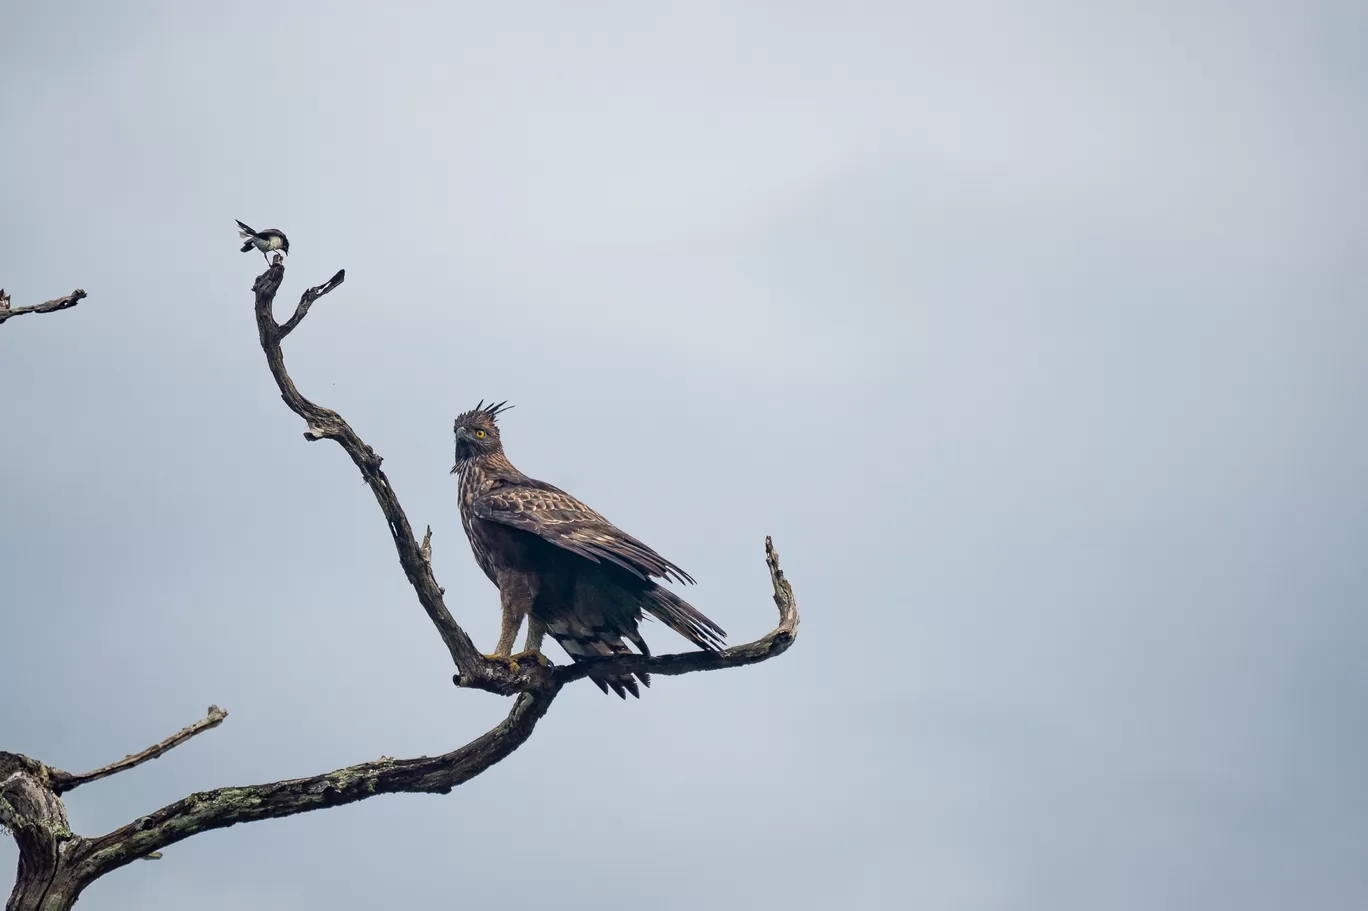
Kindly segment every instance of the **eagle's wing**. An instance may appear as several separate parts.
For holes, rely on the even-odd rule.
[[[479,519],[503,524],[538,535],[549,542],[594,562],[606,561],[617,565],[645,580],[653,576],[688,583],[695,582],[689,574],[640,541],[620,530],[602,516],[572,496],[548,484],[536,482],[538,486],[518,484],[499,487],[476,498],[471,507],[473,516]]]

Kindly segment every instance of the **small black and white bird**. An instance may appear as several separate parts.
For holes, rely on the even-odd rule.
[[[258,249],[269,264],[270,260],[268,253],[274,251],[279,250],[288,255],[289,251],[289,242],[285,234],[277,229],[269,229],[257,232],[239,220],[235,220],[240,229],[240,237],[247,239],[241,249],[244,253],[254,248]]]

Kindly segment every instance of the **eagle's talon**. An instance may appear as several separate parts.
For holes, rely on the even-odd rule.
[[[538,650],[526,650],[517,654],[510,660],[517,659],[529,659],[534,660],[544,668],[550,668],[554,665],[545,655]]]
[[[519,667],[517,660],[513,656],[494,654],[487,654],[482,656],[491,662],[505,665],[512,674],[518,673]]]

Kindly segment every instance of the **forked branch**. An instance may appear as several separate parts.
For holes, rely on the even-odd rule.
[[[335,439],[360,471],[385,516],[401,565],[419,600],[443,640],[460,672],[495,692],[516,693],[506,673],[500,681],[498,664],[485,660],[464,630],[457,624],[444,604],[442,588],[438,585],[395,492],[381,467],[382,458],[366,444],[337,412],[315,404],[301,395],[286,369],[280,343],[286,333],[297,327],[317,300],[340,285],[345,280],[345,270],[339,270],[328,282],[305,290],[292,318],[282,327],[273,316],[274,299],[284,276],[284,265],[278,254],[268,270],[257,278],[253,286],[260,342],[285,405],[306,421],[306,440]]]
[[[196,834],[241,823],[288,816],[351,803],[381,794],[404,793],[444,794],[503,759],[525,742],[550,704],[550,699],[525,693],[516,700],[512,711],[500,724],[472,742],[444,755],[411,759],[383,758],[315,776],[243,787],[229,787],[193,794],[98,838],[84,840],[69,861],[77,878],[89,882],[112,870]]]

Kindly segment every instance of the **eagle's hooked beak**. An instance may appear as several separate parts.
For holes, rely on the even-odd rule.
[[[455,452],[456,463],[451,470],[450,474],[457,474],[459,467],[461,442],[470,441],[471,437],[468,430],[463,427],[455,428],[456,448],[456,454]]]

